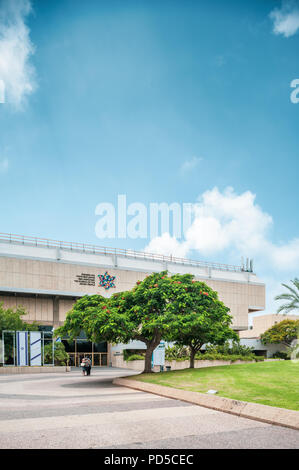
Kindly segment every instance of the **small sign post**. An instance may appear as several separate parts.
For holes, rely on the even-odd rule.
[[[163,341],[161,341],[157,348],[154,350],[153,355],[153,366],[157,365],[160,366],[164,367],[165,363],[165,342]]]

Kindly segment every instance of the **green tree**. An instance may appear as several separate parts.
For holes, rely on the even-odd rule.
[[[173,324],[176,319],[176,312],[170,310],[170,306],[176,286],[172,278],[167,276],[167,270],[160,273],[154,273],[148,276],[142,281],[138,281],[136,285],[131,291],[121,294],[117,294],[111,297],[110,305],[117,309],[121,314],[127,315],[128,324],[127,339],[136,340],[140,340],[146,344],[144,373],[151,373],[151,364],[152,354],[154,350],[159,344],[162,338],[166,339],[170,332]]]
[[[138,281],[132,290],[115,294],[109,299],[97,295],[84,297],[77,301],[73,308],[67,315],[64,325],[56,330],[55,334],[60,336],[68,335],[72,338],[79,335],[83,329],[88,339],[95,341],[122,342],[126,343],[132,340],[140,340],[146,344],[144,372],[151,372],[151,360],[153,351],[159,344],[162,338],[166,340],[178,339],[181,326],[187,333],[183,339],[189,340],[192,334],[197,338],[192,344],[193,352],[198,350],[199,337],[194,329],[201,326],[202,335],[201,341],[205,330],[204,342],[209,338],[215,341],[224,341],[228,334],[233,334],[232,330],[224,331],[225,324],[230,325],[231,319],[228,310],[217,298],[217,293],[214,292],[203,283],[195,282],[192,275],[178,275],[168,276],[166,271],[149,275],[142,281]],[[215,333],[208,335],[207,328],[212,328]],[[205,314],[209,319],[204,320]],[[214,316],[211,314],[214,308]]]
[[[172,277],[173,281],[177,284],[178,280],[182,281],[174,291],[172,301],[168,306],[170,310],[177,313],[176,318],[169,333],[169,339],[174,340],[178,346],[188,346],[190,351],[190,368],[194,368],[194,360],[196,355],[204,344],[223,344],[229,339],[238,339],[237,333],[233,331],[230,327],[232,320],[229,310],[218,298],[217,292],[207,286],[204,282],[194,281],[193,276],[189,274],[181,276],[177,275]]]
[[[10,308],[6,309],[3,307],[3,303],[0,303],[0,339],[2,339],[2,333],[4,330],[17,331],[38,331],[38,324],[34,322],[30,324],[21,318],[27,314],[26,310],[20,306],[15,309]],[[14,345],[13,337],[10,333],[5,336],[5,361],[13,355],[13,343]]]
[[[293,285],[295,287],[288,286],[287,284],[283,284],[281,285],[290,291],[276,296],[274,300],[282,300],[287,301],[287,302],[279,306],[277,313],[283,312],[286,314],[292,311],[299,311],[299,279],[295,277],[295,279],[290,281]]]
[[[71,340],[80,335],[83,330],[86,336],[90,341],[97,342],[103,341],[114,342],[129,341],[131,326],[125,311],[121,312],[119,308],[111,300],[99,295],[86,295],[79,299],[74,305],[72,309],[68,312],[63,326],[58,328],[54,331],[55,336],[67,337]],[[128,299],[128,292],[123,292],[121,297]]]
[[[29,331],[38,331],[38,324],[34,322],[30,324],[21,318],[27,314],[26,310],[21,306],[14,309],[9,308],[7,309],[3,308],[3,303],[0,303],[0,333],[1,335],[3,330],[22,331],[26,330]]]
[[[260,338],[263,344],[276,344],[281,343],[289,347],[291,346],[292,341],[298,337],[299,324],[299,320],[295,321],[296,320],[290,320],[286,319],[274,325],[263,333]]]
[[[170,328],[171,322],[175,320],[176,315],[167,309],[173,284],[166,271],[164,272],[151,274],[142,281],[138,281],[132,290],[115,294],[109,299],[97,295],[84,297],[77,301],[73,308],[67,315],[64,325],[55,331],[55,335],[68,335],[72,338],[79,335],[80,331],[84,330],[87,338],[93,341],[126,342],[133,340],[139,340],[145,343],[147,347],[145,357],[145,372],[151,372],[151,359],[153,351],[158,345],[163,337]]]

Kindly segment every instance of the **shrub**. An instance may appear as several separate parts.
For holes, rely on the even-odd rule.
[[[145,359],[144,355],[133,354],[127,359],[125,360],[128,361],[139,360],[143,360]]]
[[[125,361],[131,360],[135,360],[133,359],[129,359],[133,356],[139,355],[139,359],[144,359],[144,350],[134,350],[124,349],[123,352],[123,357]]]
[[[279,351],[275,352],[272,356],[273,358],[277,358],[286,360],[289,359],[289,355],[288,352],[284,351]]]
[[[252,348],[241,345],[235,340],[232,344],[226,343],[222,345],[207,345],[205,353],[200,352],[196,354],[195,359],[198,360],[221,360],[230,361],[234,362],[239,360],[244,361],[263,361],[265,357],[253,355]],[[179,346],[175,344],[173,347],[166,348],[165,355],[165,360],[169,361],[174,360],[178,361],[189,360],[190,355],[189,348],[185,346]]]
[[[237,341],[233,341],[231,344],[227,342],[222,345],[207,345],[206,350],[206,352],[211,353],[218,353],[226,355],[228,355],[249,356],[253,354],[253,348],[242,345]]]
[[[265,360],[265,357],[263,356],[255,356],[255,361],[257,362],[261,362]]]
[[[190,352],[188,347],[184,346],[175,345],[171,347],[168,346],[165,351],[165,360],[171,361],[172,360],[185,360],[189,359],[190,355]]]
[[[257,356],[253,354],[244,355],[236,354],[232,354],[210,353],[206,353],[204,354],[200,354],[196,355],[195,359],[198,360],[221,360],[234,362],[239,360],[242,361],[251,361],[255,360],[256,362],[263,361],[265,357],[261,356]]]
[[[67,365],[67,360],[68,362],[69,357],[68,353],[65,351],[65,347],[63,343],[59,342],[59,343],[55,342],[54,345],[54,364],[57,365]],[[51,364],[53,359],[52,354],[52,342],[50,343],[45,345],[44,348],[44,360],[45,364]]]

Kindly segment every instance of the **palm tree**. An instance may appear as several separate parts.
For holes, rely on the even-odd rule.
[[[282,284],[282,287],[283,286],[289,290],[289,291],[290,292],[279,295],[275,296],[275,300],[287,300],[288,302],[279,306],[277,313],[284,311],[284,315],[294,310],[295,311],[299,311],[299,279],[295,277],[295,279],[291,281],[294,286],[294,287],[289,286],[286,284]]]

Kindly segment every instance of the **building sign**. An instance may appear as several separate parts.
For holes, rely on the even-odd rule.
[[[104,275],[98,275],[99,279],[99,287],[103,287],[107,290],[110,288],[114,288],[116,287],[113,281],[115,280],[115,276],[110,276],[107,271],[106,271]]]
[[[79,275],[77,275],[75,280],[73,281],[80,285],[85,286],[95,286],[95,276],[94,274],[82,273]]]
[[[157,348],[153,351],[153,365],[162,366],[166,365],[165,364],[165,343],[162,341],[161,341]]]
[[[74,282],[80,285],[81,286],[90,286],[95,287],[96,285],[96,274],[82,273],[75,276]],[[103,274],[98,275],[99,281],[98,287],[103,287],[107,290],[110,288],[114,288],[116,287],[114,281],[116,277],[114,276],[109,275],[107,271]]]

